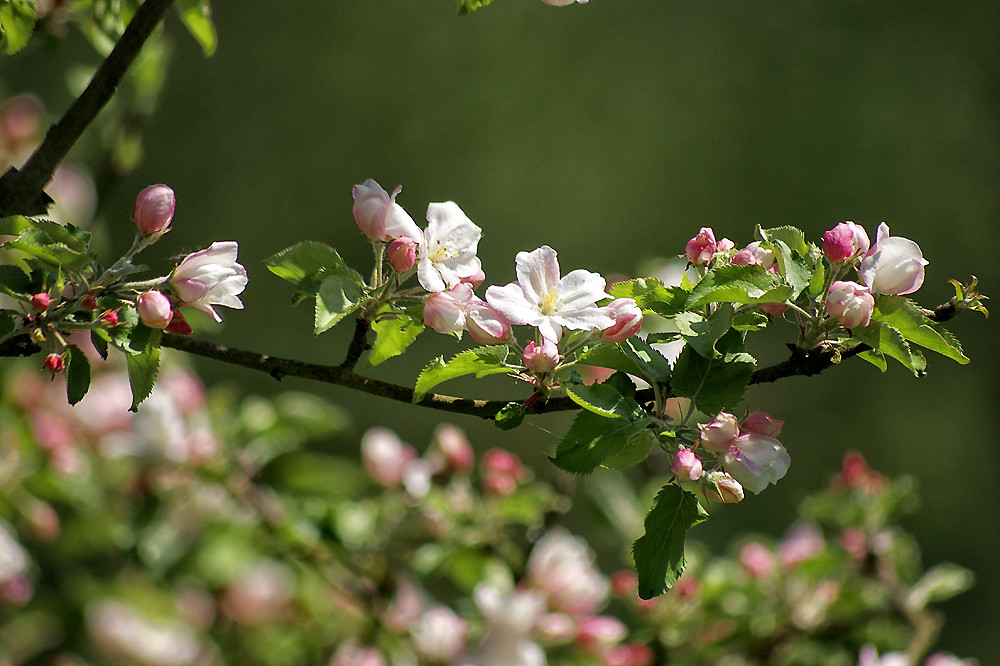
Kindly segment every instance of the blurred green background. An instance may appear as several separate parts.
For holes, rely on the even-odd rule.
[[[610,275],[635,274],[649,260],[678,254],[701,225],[745,245],[756,226],[799,225],[813,241],[839,220],[852,219],[873,232],[879,220],[920,243],[930,264],[918,301],[931,307],[953,294],[946,280],[977,274],[985,294],[997,294],[1000,198],[1000,3],[879,2],[598,0],[560,10],[533,0],[505,0],[461,19],[449,0],[282,3],[247,1],[215,4],[220,50],[207,60],[171,15],[174,57],[161,106],[146,132],[146,161],[102,204],[110,224],[127,225],[136,192],[149,183],[166,182],[178,192],[177,220],[160,257],[234,238],[251,275],[243,312],[225,312],[226,324],[211,337],[227,344],[317,362],[340,362],[351,326],[312,338],[310,307],[288,308],[290,289],[261,266],[263,258],[304,238],[330,242],[362,273],[369,271],[370,250],[351,218],[351,186],[372,176],[388,189],[404,184],[399,200],[419,223],[428,201],[455,200],[485,232],[479,249],[489,284],[512,280],[514,253],[548,243],[558,250],[564,272],[581,266]],[[787,421],[782,437],[794,464],[777,488],[717,513],[691,536],[718,545],[740,530],[776,530],[793,518],[794,501],[830,478],[846,450],[860,450],[881,472],[918,476],[924,503],[909,525],[922,543],[927,564],[953,560],[977,573],[976,588],[944,606],[949,618],[939,647],[984,660],[1000,651],[996,530],[1000,522],[1000,449],[997,324],[970,313],[950,324],[974,362],[962,368],[941,357],[930,358],[929,377],[916,380],[897,364],[884,375],[857,359],[814,378],[796,378],[750,390],[748,403]],[[268,377],[206,361],[197,365],[205,379],[268,395],[287,387],[313,390],[352,410],[356,435],[335,445],[356,448],[359,433],[373,424],[389,425],[419,446],[428,441],[440,414],[339,389]],[[568,416],[535,417],[513,436],[468,417],[445,416],[465,429],[478,449],[512,447],[542,473]],[[89,48],[72,38],[62,53],[3,66],[7,94],[62,83],[61,64]],[[375,376],[410,384],[429,357],[461,348],[453,340],[426,334],[410,355],[372,371]],[[444,385],[441,389],[497,397],[525,395],[523,389],[501,379],[493,383]],[[780,360],[795,331],[786,325],[754,349],[763,363]],[[583,524],[597,515],[581,502],[570,519]],[[69,98],[48,100],[51,113],[61,113]],[[113,242],[125,250],[130,228]]]

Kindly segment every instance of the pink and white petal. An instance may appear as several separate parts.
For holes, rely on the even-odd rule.
[[[536,326],[543,338],[550,340],[555,343],[559,342],[562,336],[562,327],[553,317],[543,317],[543,321],[539,322]]]
[[[526,300],[524,292],[518,283],[514,282],[504,286],[490,286],[486,292],[486,302],[508,319],[512,324],[523,325],[536,325],[545,318],[534,304]]]
[[[429,258],[423,257],[418,261],[417,274],[419,283],[429,292],[441,292],[446,290],[448,286],[437,270],[435,264]]]
[[[554,288],[558,287],[560,280],[559,266],[556,251],[548,246],[543,246],[531,252],[519,252],[516,257],[516,273],[518,281],[524,291],[527,298],[537,304],[542,296],[547,294]]]
[[[393,204],[386,217],[384,224],[385,234],[393,238],[399,238],[404,237],[409,238],[419,245],[423,238],[423,233],[410,216],[405,211],[402,207],[397,204]]]
[[[602,330],[615,324],[615,319],[609,308],[605,307],[600,308],[596,306],[568,312],[564,311],[552,317],[556,322],[574,330]]]
[[[559,289],[560,296],[565,308],[570,309],[576,309],[592,305],[597,301],[610,297],[605,293],[606,281],[600,274],[582,269],[578,269],[571,272],[562,278]]]

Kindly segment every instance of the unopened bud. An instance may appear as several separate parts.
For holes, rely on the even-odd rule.
[[[416,260],[416,255],[417,245],[416,241],[406,237],[401,237],[391,242],[388,247],[387,252],[388,261],[394,270],[401,273],[406,271],[412,268]]]
[[[744,498],[744,493],[743,488],[740,483],[727,473],[719,471],[714,471],[702,476],[701,480],[702,484],[702,489],[705,495],[709,500],[721,503],[737,503]]]
[[[109,327],[113,327],[117,326],[119,322],[119,318],[117,312],[110,310],[104,313],[101,317],[102,322]]]
[[[139,232],[145,236],[155,235],[159,236],[169,231],[169,226],[175,211],[175,194],[171,188],[162,184],[156,184],[142,190],[137,197],[133,219]]]
[[[154,290],[150,290],[139,297],[136,302],[136,308],[142,323],[151,328],[165,329],[171,321],[172,315],[172,307],[169,298],[161,292]]]
[[[59,354],[51,353],[45,359],[43,363],[45,369],[46,369],[53,373],[61,372],[65,367],[65,360]]]
[[[164,330],[167,332],[182,335],[189,335],[193,333],[193,329],[179,310],[173,309],[171,312],[171,316],[170,321]]]
[[[559,353],[557,345],[552,341],[544,337],[541,346],[533,341],[526,346],[523,355],[523,359],[527,368],[532,371],[538,373],[551,372],[558,365],[559,359]]]
[[[700,444],[707,450],[713,453],[720,454],[726,452],[740,433],[738,422],[735,416],[726,412],[720,412],[714,420],[702,428],[699,438]]]
[[[474,301],[469,304],[466,313],[466,328],[473,340],[479,344],[488,345],[501,343],[507,340],[510,335],[511,325],[506,318],[491,306],[486,303],[478,301]]]
[[[40,292],[31,297],[31,304],[33,309],[37,311],[43,311],[48,308],[52,300],[49,294],[44,292]]]
[[[614,300],[607,306],[615,320],[614,324],[602,331],[601,337],[604,341],[614,343],[621,342],[636,335],[641,329],[643,318],[641,310],[632,298],[620,298]]]
[[[691,449],[683,448],[676,453],[671,466],[671,470],[680,482],[697,481],[702,475],[703,471],[703,467],[702,463]]]
[[[80,301],[80,307],[85,310],[89,311],[93,311],[97,306],[97,299],[95,294],[91,293],[86,293]]]

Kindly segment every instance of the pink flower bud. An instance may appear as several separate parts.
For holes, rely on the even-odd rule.
[[[175,269],[168,280],[176,293],[180,305],[193,307],[221,323],[222,317],[214,310],[213,305],[221,305],[238,310],[244,307],[238,296],[247,287],[248,279],[246,269],[236,261],[238,253],[238,244],[234,241],[217,241],[207,248],[187,255]]]
[[[744,249],[735,254],[729,262],[733,265],[754,265],[758,263],[754,252],[748,248],[744,248]]]
[[[778,558],[783,567],[790,568],[798,565],[821,554],[825,548],[825,541],[821,530],[816,524],[809,522],[800,522],[791,527],[778,545]]]
[[[460,283],[448,291],[437,292],[430,295],[425,302],[422,313],[424,323],[436,331],[443,334],[456,333],[465,329],[467,316],[466,311],[473,294],[471,285]]]
[[[718,454],[726,452],[740,433],[738,422],[735,416],[726,412],[720,412],[714,420],[703,427],[699,437],[699,443],[708,451]]]
[[[80,307],[85,310],[92,311],[96,309],[97,303],[96,295],[92,293],[88,293],[83,296],[80,302]]]
[[[756,494],[764,490],[768,484],[774,484],[785,476],[790,463],[790,458],[786,450],[777,439],[753,433],[739,435],[723,457],[722,462],[725,470],[745,488]]]
[[[396,239],[389,244],[387,251],[387,255],[388,261],[394,270],[401,273],[411,269],[416,262],[417,242],[406,237]]]
[[[826,303],[826,309],[829,314],[834,317],[846,328],[864,327],[869,324],[874,307],[874,298],[870,293],[869,288],[850,281],[837,281],[831,285]]]
[[[164,330],[170,333],[181,335],[190,335],[193,333],[193,329],[179,310],[175,308],[171,312],[171,316],[170,321]]]
[[[398,186],[391,196],[373,179],[369,179],[363,184],[354,186],[352,194],[354,199],[353,215],[360,230],[370,239],[377,242],[384,242],[394,238],[406,237],[419,240],[423,234],[412,219],[395,200],[402,188]]]
[[[61,372],[65,367],[65,361],[61,355],[53,353],[51,353],[44,359],[43,364],[44,368],[53,373]]]
[[[623,341],[637,334],[641,329],[643,318],[641,311],[633,298],[620,298],[614,300],[607,306],[610,311],[611,316],[615,319],[615,323],[602,331],[601,337],[603,341],[615,343]]]
[[[103,323],[109,327],[113,327],[117,326],[119,322],[119,318],[117,312],[110,310],[104,313],[100,318]]]
[[[838,224],[823,235],[823,253],[832,262],[843,262],[853,257],[868,252],[870,241],[863,227],[850,221],[845,221]]]
[[[731,240],[727,238],[723,238],[716,243],[715,249],[716,253],[720,253],[728,251],[735,247],[735,243]]]
[[[49,294],[44,292],[40,292],[31,297],[31,304],[33,309],[37,311],[43,311],[48,308],[52,300]]]
[[[740,431],[744,433],[755,433],[769,437],[776,438],[780,435],[784,421],[776,419],[764,411],[752,411],[743,420],[740,425]]]
[[[583,618],[578,625],[576,641],[580,648],[593,654],[599,654],[608,648],[621,642],[628,635],[628,629],[625,624],[615,617],[604,615]]]
[[[755,580],[766,578],[774,571],[776,563],[774,553],[769,549],[758,542],[750,541],[743,545],[740,549],[738,555],[739,560],[745,571]]]
[[[543,338],[542,344],[540,345],[533,341],[526,346],[523,355],[523,359],[527,368],[533,372],[540,373],[550,372],[555,369],[559,362],[559,351],[557,346],[554,342],[547,338]]]
[[[137,196],[133,219],[137,228],[142,235],[147,236],[154,235],[158,237],[167,232],[175,211],[175,192],[169,187],[162,184],[156,184],[143,189]]]
[[[775,318],[782,318],[784,315],[788,307],[788,302],[784,303],[761,303],[760,306],[761,310]]]
[[[883,222],[878,226],[876,242],[867,253],[861,263],[859,270],[862,282],[874,293],[893,295],[902,295],[914,292],[922,285],[924,278],[924,267],[928,262],[923,259],[919,246],[911,240],[899,237],[889,236],[889,227]]]
[[[491,306],[481,301],[471,301],[466,310],[466,328],[473,340],[479,344],[486,345],[501,343],[510,338],[511,324],[506,318]]]
[[[485,280],[485,274],[481,268],[470,276],[460,278],[460,282],[471,284],[474,290],[479,287]]]
[[[756,241],[747,245],[745,249],[749,250],[753,255],[755,259],[754,263],[762,266],[766,269],[773,267],[776,261],[776,258],[773,251],[762,247],[760,241]]]
[[[514,454],[502,449],[495,448],[489,450],[484,454],[482,462],[484,490],[488,493],[496,495],[511,495],[524,476],[524,470],[520,459]]]
[[[632,596],[636,593],[637,587],[637,575],[633,570],[622,570],[619,571],[611,576],[611,586],[613,594],[617,596]]]
[[[432,447],[438,451],[444,459],[449,469],[456,471],[466,471],[472,468],[474,457],[474,451],[464,432],[455,426],[442,424],[435,431]]]
[[[376,427],[368,430],[362,438],[361,447],[362,466],[371,478],[379,484],[388,488],[398,487],[402,484],[405,472],[411,461],[417,457],[417,452],[413,447],[402,442],[396,434],[387,428]]]
[[[720,503],[739,503],[744,497],[744,491],[740,483],[727,473],[719,471],[714,471],[703,475],[701,479],[702,489],[707,499]]]
[[[151,328],[165,329],[172,319],[172,307],[169,298],[161,292],[154,290],[150,290],[139,297],[136,302],[136,308],[142,323]]]
[[[703,227],[699,231],[697,235],[686,243],[686,255],[688,262],[694,265],[701,266],[707,265],[713,257],[716,250],[716,242],[712,228]]]
[[[675,455],[671,466],[671,470],[680,482],[697,481],[702,475],[703,471],[703,467],[702,463],[691,449],[682,448]]]
[[[603,656],[603,663],[607,666],[651,666],[654,662],[655,655],[652,649],[648,645],[640,643],[629,643],[629,644],[613,646],[606,651]]]

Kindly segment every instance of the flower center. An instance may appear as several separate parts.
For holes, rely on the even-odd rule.
[[[541,313],[547,316],[552,316],[562,309],[562,302],[555,286],[552,286],[542,297],[538,306]]]
[[[435,240],[431,248],[428,252],[428,257],[431,261],[436,263],[460,257],[460,253],[452,244],[450,238],[446,238],[442,240]]]

